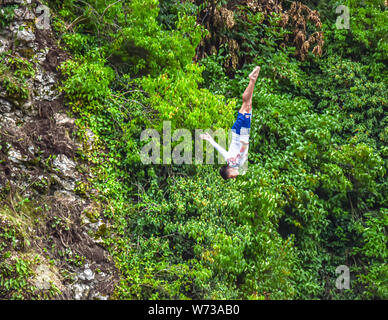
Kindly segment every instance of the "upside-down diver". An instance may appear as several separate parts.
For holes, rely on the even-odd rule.
[[[200,138],[206,140],[213,145],[213,146],[224,158],[227,163],[226,165],[220,168],[220,174],[225,180],[234,178],[243,173],[241,169],[248,158],[249,140],[252,112],[252,99],[254,87],[260,71],[260,67],[258,65],[251,73],[249,76],[249,83],[242,96],[242,106],[238,112],[236,120],[232,127],[232,140],[228,151],[227,151],[214,141],[214,139],[207,133],[200,135]]]

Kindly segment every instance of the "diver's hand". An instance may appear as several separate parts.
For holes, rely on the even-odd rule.
[[[212,138],[209,133],[206,133],[199,135],[200,138],[207,141],[211,141],[212,139]]]

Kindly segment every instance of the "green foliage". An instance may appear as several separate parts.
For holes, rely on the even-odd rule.
[[[188,15],[192,15],[197,13],[197,6],[190,2],[182,2],[178,0],[159,0],[159,7],[160,9],[158,15],[158,22],[166,27],[166,28],[171,30],[175,28],[176,23],[180,13],[184,13]]]
[[[35,275],[34,269],[41,261],[41,256],[34,252],[31,245],[35,236],[33,232],[34,227],[40,229],[44,229],[44,219],[41,217],[43,209],[28,198],[15,197],[15,199],[8,199],[11,204],[10,206],[3,206],[0,210],[0,295],[1,299],[40,299],[44,298],[49,299],[60,292],[53,284],[49,290],[42,291],[36,288],[32,281]]]
[[[7,95],[11,98],[18,100],[23,100],[29,98],[29,89],[27,81],[35,75],[35,71],[33,66],[31,62],[23,58],[19,57],[14,57],[9,54],[9,52],[5,52],[0,54],[0,83],[2,87],[6,90]]]
[[[351,0],[352,30],[335,30],[335,15],[329,10],[339,4],[335,1],[320,5],[326,40],[325,53],[321,59],[311,56],[304,62],[296,60],[293,47],[279,46],[283,36],[292,31],[280,28],[275,14],[263,22],[261,14],[254,15],[245,7],[251,23],[241,19],[227,36],[233,39],[246,39],[239,55],[244,63],[241,69],[229,75],[224,65],[231,53],[227,45],[196,63],[192,61],[200,40],[207,34],[192,15],[199,12],[191,2],[161,2],[160,9],[157,1],[86,1],[80,6],[69,0],[54,5],[60,16],[57,21],[63,42],[75,56],[61,66],[65,77],[62,88],[76,116],[80,135],[85,147],[81,156],[93,162],[93,187],[100,191],[95,197],[105,205],[105,216],[112,221],[112,226],[104,235],[105,242],[115,260],[121,275],[115,294],[116,298],[139,299],[370,299],[387,297],[386,243],[387,239],[387,113],[386,71],[383,66],[386,58],[385,45],[380,41],[386,29],[385,8],[377,5],[377,1],[367,1],[359,7]],[[173,129],[230,128],[238,101],[248,82],[247,76],[257,63],[263,67],[253,97],[253,114],[248,173],[236,180],[225,182],[218,175],[216,166],[144,165],[140,160],[140,133],[146,128],[156,128],[161,133],[163,121],[170,120]],[[341,291],[335,288],[335,270],[340,264],[349,266],[352,276],[351,291]],[[76,190],[86,196],[87,191],[81,184]],[[95,142],[89,144],[91,131]],[[62,27],[71,24],[66,33]]]
[[[69,76],[63,84],[63,88],[72,98],[72,102],[75,103],[83,101],[89,103],[89,111],[98,111],[100,107],[102,109],[104,100],[110,93],[109,85],[114,77],[114,74],[111,68],[105,66],[106,61],[97,50],[88,53],[87,57],[80,58],[76,61],[70,60],[66,61],[61,67],[64,74]]]
[[[32,291],[32,286],[28,284],[28,280],[32,273],[30,266],[32,262],[28,260],[21,259],[17,257],[10,262],[3,260],[9,258],[10,254],[6,252],[2,256],[2,261],[0,264],[0,296],[6,296],[10,299],[23,299],[23,295],[24,297],[28,291]]]
[[[386,263],[388,253],[386,247],[388,239],[386,231],[388,223],[388,217],[386,207],[376,212],[370,212],[366,214],[364,223],[359,222],[354,226],[361,239],[360,244],[352,250],[354,254],[363,257],[363,262],[369,265],[364,267],[365,271],[360,275],[358,280],[365,288],[364,295],[368,298],[380,297],[385,300],[388,296],[387,287],[388,289],[387,279],[388,271]]]
[[[236,104],[236,100],[226,102],[224,96],[216,96],[206,89],[199,89],[199,84],[203,82],[201,74],[203,68],[193,64],[188,64],[184,70],[177,72],[173,77],[163,73],[155,79],[150,77],[143,77],[138,83],[149,96],[144,102],[158,112],[158,116],[159,120],[168,120],[172,122],[172,128],[185,128],[193,130],[197,128],[205,129],[214,126],[215,129],[220,128],[227,128],[227,124],[233,120],[233,111]],[[213,114],[218,114],[220,119],[214,119]],[[162,96],[158,93],[164,92]]]
[[[361,1],[351,0],[346,3],[350,10],[350,29],[337,29],[333,20],[331,19],[324,24],[324,28],[326,37],[330,43],[328,50],[328,54],[337,54],[351,58],[356,57],[363,63],[365,68],[373,79],[387,83],[388,79],[388,72],[386,66],[388,54],[388,23],[387,8],[383,0],[369,0]],[[338,1],[330,1],[331,9],[339,5]]]
[[[17,7],[18,9],[18,5],[10,5],[6,6],[2,6],[0,10],[0,30],[7,26],[11,21],[13,21],[14,16],[14,12]]]

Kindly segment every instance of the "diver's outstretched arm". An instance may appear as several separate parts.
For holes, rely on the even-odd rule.
[[[209,133],[207,133],[199,135],[200,138],[207,141],[224,157],[225,161],[227,161],[228,157],[228,152],[218,144],[214,141],[214,140],[210,135]]]

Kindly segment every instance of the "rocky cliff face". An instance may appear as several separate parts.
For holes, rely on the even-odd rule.
[[[92,201],[93,190],[84,193],[90,177],[89,166],[76,156],[82,152],[82,144],[77,140],[75,120],[69,116],[69,111],[59,90],[61,76],[58,66],[69,57],[58,45],[50,25],[38,25],[44,12],[40,2],[32,0],[0,0],[0,94],[0,299],[9,298],[106,299],[112,294],[116,277],[113,263],[98,237],[99,230],[107,225],[101,218],[99,205]],[[20,264],[26,267],[20,271]]]

